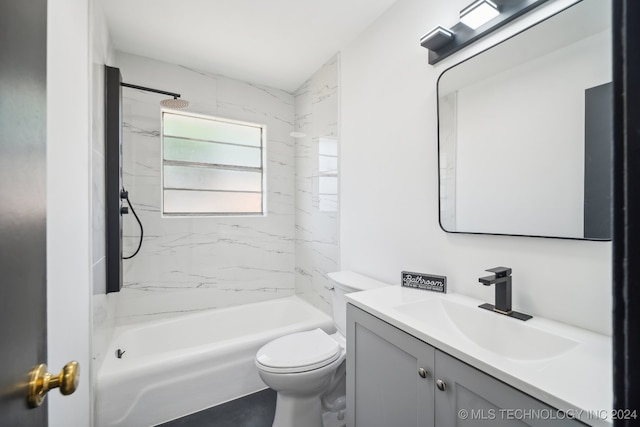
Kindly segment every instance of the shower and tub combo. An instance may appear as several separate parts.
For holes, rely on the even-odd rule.
[[[275,426],[282,427],[291,425],[322,426],[322,412],[334,414],[336,419],[343,418],[345,405],[344,386],[346,342],[344,336],[345,310],[343,294],[362,289],[362,275],[334,276],[334,319],[298,296],[287,296],[266,301],[204,310],[199,312],[116,327],[107,349],[97,361],[96,388],[96,427],[145,427],[159,424],[266,389],[269,385],[278,391]],[[105,139],[107,271],[107,292],[118,292],[123,286],[123,259],[131,258],[139,251],[143,240],[143,225],[133,209],[123,185],[122,173],[122,87],[171,96],[160,104],[166,108],[182,108],[188,103],[180,99],[180,94],[124,83],[118,68],[106,67]],[[125,201],[140,224],[138,248],[133,255],[122,251],[122,215],[126,213]],[[318,381],[313,390],[299,389],[301,377],[315,377]],[[292,360],[289,356],[302,350],[305,354],[304,360]],[[291,415],[302,412],[305,418]],[[345,425],[340,419],[334,426]]]

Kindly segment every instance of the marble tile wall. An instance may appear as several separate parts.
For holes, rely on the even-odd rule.
[[[336,141],[339,148],[338,122],[339,112],[339,88],[338,77],[339,55],[335,55],[295,92],[295,131],[305,135],[296,139],[295,161],[296,169],[296,267],[295,271],[296,285],[296,293],[327,313],[331,314],[331,295],[326,287],[331,283],[326,273],[339,270],[338,219],[337,209],[321,209],[319,193],[319,156],[320,144],[324,141]]]
[[[160,212],[160,102],[165,96],[123,87],[123,179],[131,201],[144,226],[144,240],[140,253],[124,263],[124,287],[118,296],[117,323],[124,324],[205,309],[248,303],[291,295],[295,293],[295,155],[294,139],[289,135],[294,127],[294,97],[289,93],[134,55],[117,52],[116,61],[125,82],[178,93],[191,103],[187,111],[267,125],[267,215],[263,217],[230,217],[162,218]],[[138,244],[139,228],[132,214],[124,218],[124,255],[132,254]]]

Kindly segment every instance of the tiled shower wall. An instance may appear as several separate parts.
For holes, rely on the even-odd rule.
[[[191,103],[187,111],[267,125],[267,215],[263,217],[238,217],[162,218],[160,212],[160,101],[164,96],[123,87],[123,159],[124,184],[129,193],[129,197],[144,226],[144,241],[139,254],[124,263],[124,286],[118,297],[117,324],[129,323],[186,312],[248,303],[295,294],[295,153],[294,140],[290,135],[294,128],[294,96],[284,91],[255,85],[218,75],[195,71],[181,66],[124,53],[117,53],[116,66],[120,68],[124,82],[179,93]],[[124,251],[126,257],[137,248],[139,228],[132,214],[124,217]]]
[[[302,136],[296,139],[296,271],[296,291],[300,296],[326,312],[331,313],[331,297],[327,287],[331,283],[326,274],[339,269],[338,226],[338,213],[337,204],[325,203],[320,193],[326,193],[321,181],[326,178],[321,176],[327,169],[322,167],[320,159],[323,146],[339,147],[338,128],[339,105],[338,76],[339,55],[335,55],[295,92],[296,130]]]

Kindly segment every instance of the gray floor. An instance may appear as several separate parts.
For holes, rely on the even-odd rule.
[[[162,427],[271,427],[275,415],[276,399],[277,393],[271,389],[267,389],[196,413],[159,425]]]

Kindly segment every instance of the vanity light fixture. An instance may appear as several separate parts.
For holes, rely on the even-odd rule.
[[[453,32],[445,27],[437,26],[432,30],[428,33],[421,37],[420,42],[421,45],[426,48],[434,51],[439,49],[453,40],[455,36]]]
[[[460,13],[460,22],[474,30],[480,27],[500,15],[500,12],[497,4],[490,0],[478,0],[465,8]]]
[[[460,21],[449,28],[438,26],[429,32],[420,39],[420,45],[429,50],[429,64],[433,65],[512,21],[544,3],[549,0],[476,0],[460,12]]]

